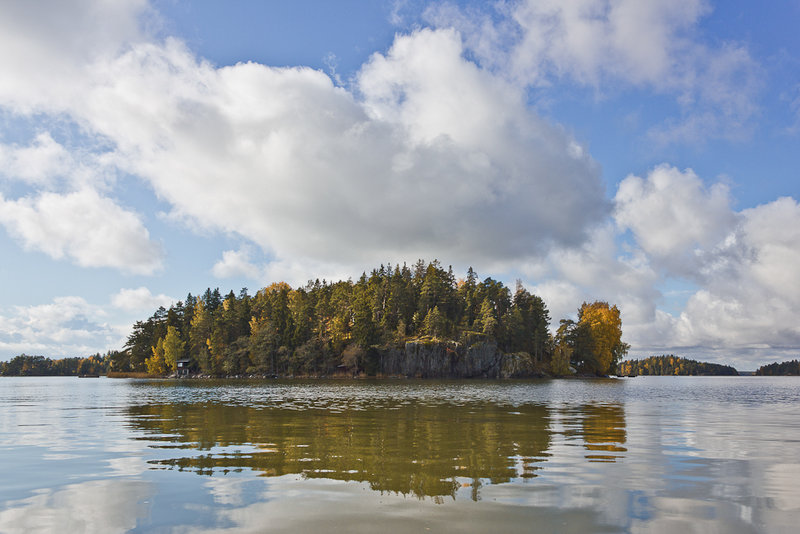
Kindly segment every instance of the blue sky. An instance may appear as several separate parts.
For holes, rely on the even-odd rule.
[[[545,299],[555,320],[573,314],[582,301],[601,299],[619,304],[632,356],[667,353],[733,364],[742,369],[797,356],[800,338],[796,317],[800,304],[800,194],[797,170],[800,166],[800,2],[785,0],[762,5],[745,2],[603,0],[478,2],[371,1],[207,2],[127,0],[113,3],[85,0],[68,5],[45,1],[3,5],[0,22],[0,202],[0,360],[23,352],[50,356],[79,355],[121,347],[133,321],[205,287],[257,289],[279,279],[298,286],[310,277],[347,278],[378,265],[437,258],[463,274],[468,266],[513,285],[517,278]]]

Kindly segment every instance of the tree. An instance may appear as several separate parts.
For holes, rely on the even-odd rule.
[[[584,303],[579,310],[578,315],[579,319],[578,326],[587,330],[589,339],[587,348],[590,358],[586,358],[587,370],[601,375],[605,375],[614,372],[618,361],[627,353],[629,346],[621,341],[621,323],[620,312],[616,306],[610,306],[607,302],[597,301],[590,304]]]
[[[482,302],[476,323],[484,334],[495,337],[498,329],[498,322],[495,313],[495,308],[490,300],[488,296]]]
[[[477,276],[472,267],[468,268],[466,279],[459,281],[457,292],[462,307],[461,324],[465,329],[471,329],[479,311],[479,305],[475,295],[477,288]]]
[[[145,361],[151,354],[151,346],[158,341],[154,338],[155,332],[155,326],[152,318],[145,321],[137,321],[134,325],[131,333],[128,338],[124,348],[126,352],[129,356],[128,361],[130,368],[135,371],[143,370],[145,366]]]
[[[372,297],[369,286],[367,285],[366,276],[364,274],[354,288],[353,303],[353,338],[363,349],[379,342],[379,334],[377,326],[373,318],[372,304]]]
[[[165,364],[168,371],[176,371],[177,367],[177,360],[183,357],[185,344],[178,330],[175,326],[168,326],[166,335],[163,341],[163,347]]]
[[[265,373],[269,372],[272,375],[276,374],[276,355],[279,344],[279,337],[275,328],[267,318],[259,319],[252,317],[250,324],[251,335],[249,343],[250,361],[255,371]]]
[[[207,342],[210,336],[213,325],[212,317],[205,304],[204,300],[198,298],[195,303],[189,338],[190,344],[190,355],[199,365],[202,372],[207,373],[210,371],[210,360]]]
[[[447,326],[447,319],[440,313],[438,306],[434,306],[427,313],[423,322],[423,333],[427,335],[435,338],[443,336],[446,334]]]
[[[152,356],[146,359],[145,364],[146,364],[147,372],[152,375],[162,375],[166,373],[167,369],[164,354],[164,343],[163,339],[159,339],[156,345],[152,347]]]
[[[550,372],[557,376],[564,376],[570,374],[570,361],[572,354],[572,349],[565,343],[558,343],[553,351],[550,366]]]

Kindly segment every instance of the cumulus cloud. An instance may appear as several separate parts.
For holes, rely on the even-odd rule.
[[[577,247],[557,247],[538,260],[524,264],[520,269],[531,290],[543,297],[550,310],[554,327],[560,318],[573,317],[580,302],[600,299],[618,304],[621,310],[626,341],[632,345],[632,355],[672,353],[733,364],[745,370],[757,367],[752,362],[793,357],[800,342],[800,330],[793,311],[800,306],[800,216],[800,206],[793,198],[783,198],[738,212],[732,208],[728,187],[720,182],[707,185],[694,172],[660,164],[643,177],[629,176],[619,184],[615,200],[614,222],[596,228],[588,241]],[[667,296],[660,290],[678,279],[688,288],[685,301],[674,314],[659,309]]]
[[[795,347],[800,345],[800,329],[792,311],[800,305],[800,273],[795,267],[800,264],[800,207],[794,199],[782,198],[775,201],[742,211],[741,244],[749,253],[729,262],[729,268],[720,276],[713,277],[707,281],[706,287],[691,297],[678,325],[679,339],[686,344],[703,345],[770,347]]]
[[[7,179],[15,179],[34,184],[48,184],[54,176],[62,175],[68,172],[73,167],[71,155],[65,148],[53,140],[50,134],[46,132],[38,135],[35,140],[30,146],[14,146],[0,145],[0,173]]]
[[[361,69],[354,93],[338,87],[324,73],[304,68],[273,68],[251,63],[217,69],[197,59],[180,42],[133,43],[115,58],[93,64],[74,100],[65,102],[61,110],[115,144],[115,161],[123,170],[147,179],[158,195],[172,204],[174,213],[201,226],[242,235],[280,260],[359,265],[392,257],[449,257],[454,261],[515,260],[540,253],[553,244],[580,244],[589,228],[608,213],[597,166],[568,134],[527,110],[522,91],[465,59],[460,37],[454,30],[422,30],[398,38],[386,55],[377,54]]]
[[[36,0],[31,2],[16,2],[3,4],[3,15],[0,19],[0,69],[7,74],[0,81],[0,102],[14,111],[28,113],[44,111],[61,112],[71,99],[84,97],[80,93],[81,79],[91,75],[92,64],[118,54],[127,43],[141,39],[142,18],[149,10],[147,0],[123,0],[112,2],[81,0],[67,3]]]
[[[731,201],[728,187],[721,183],[714,184],[708,189],[692,170],[681,171],[668,165],[661,165],[652,170],[645,179],[630,175],[619,184],[615,199],[615,220],[621,228],[631,230],[641,248],[661,264],[666,266],[672,274],[691,277],[699,273],[706,252],[722,242],[736,229],[738,216],[731,210]]]
[[[160,268],[163,253],[159,245],[150,240],[149,233],[136,213],[124,209],[108,198],[102,197],[93,189],[85,189],[68,194],[43,193],[35,197],[26,197],[15,200],[7,200],[0,194],[0,223],[28,249],[38,250],[56,259],[67,257],[79,265],[89,267],[113,267],[128,272],[140,274],[151,274]]]
[[[554,249],[545,259],[535,266],[527,266],[522,270],[533,269],[539,281],[532,284],[533,291],[544,299],[551,312],[551,317],[556,326],[559,319],[574,316],[578,307],[583,301],[605,300],[620,307],[626,325],[653,322],[660,294],[655,287],[660,278],[644,254],[638,251],[623,255],[616,244],[617,235],[613,224],[606,224],[593,231],[590,239],[580,247]]]
[[[515,71],[534,83],[551,73],[568,76],[586,84],[599,85],[604,78],[621,79],[634,84],[683,84],[677,55],[691,53],[696,45],[686,33],[708,9],[706,3],[700,0],[642,2],[634,0],[575,0],[571,1],[522,1],[511,14],[522,30],[520,42],[515,44],[511,59]]]
[[[679,276],[701,285],[689,298],[683,311],[677,317],[657,311],[650,321],[635,321],[630,332],[638,346],[746,350],[779,350],[800,345],[800,330],[791,311],[800,305],[800,274],[795,267],[800,259],[800,207],[794,199],[784,198],[739,212],[732,210],[727,187],[719,183],[706,188],[693,172],[660,165],[646,179],[630,176],[620,184],[617,195],[616,221],[621,228],[631,230],[636,242],[652,266],[669,276]]]
[[[248,248],[244,248],[237,251],[231,250],[223,252],[223,257],[212,267],[212,273],[218,278],[228,278],[241,276],[256,280],[262,279],[263,270],[253,263],[251,259],[251,253]]]
[[[178,300],[163,294],[153,295],[148,288],[141,286],[141,287],[129,289],[123,288],[111,297],[111,304],[116,308],[127,311],[140,312],[151,311],[161,306],[168,307]]]
[[[108,316],[101,307],[89,304],[80,296],[56,297],[51,303],[31,306],[15,306],[0,316],[0,353],[13,354],[23,352],[54,356],[81,356],[101,350],[105,347],[119,347],[124,337],[118,329],[102,321]]]
[[[0,144],[0,179],[9,182],[17,182],[39,189],[73,189],[90,188],[107,189],[117,175],[113,160],[113,155],[84,148],[71,149],[55,141],[50,133],[45,131],[37,134],[29,144]]]
[[[352,277],[355,272],[351,266],[338,263],[300,259],[273,259],[267,262],[256,261],[253,257],[254,251],[250,246],[244,246],[238,250],[223,251],[222,258],[212,267],[212,274],[218,278],[225,278],[244,277],[265,285],[278,281],[283,281],[295,287],[304,286],[312,279],[345,280]],[[365,265],[358,265],[358,269],[363,269]]]
[[[759,87],[759,67],[744,46],[729,42],[718,46],[705,45],[698,29],[700,20],[711,12],[708,2],[701,0],[657,0],[645,2],[637,0],[524,0],[512,3],[500,3],[496,16],[480,15],[447,4],[429,9],[426,18],[438,26],[453,26],[462,30],[471,49],[484,64],[523,84],[543,88],[562,81],[572,81],[607,93],[617,88],[643,88],[674,96],[683,111],[651,131],[652,137],[661,142],[698,142],[706,136],[739,138],[747,134],[749,120],[757,110],[755,102]]]

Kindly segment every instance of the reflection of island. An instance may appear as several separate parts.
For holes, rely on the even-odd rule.
[[[587,405],[582,408],[583,414],[583,435],[586,449],[596,452],[585,457],[592,461],[614,461],[620,457],[620,453],[628,451],[623,446],[626,440],[625,419],[623,406],[618,405]]]
[[[302,410],[271,407],[244,407],[204,403],[200,404],[160,404],[131,407],[129,413],[133,427],[145,431],[148,439],[170,442],[164,448],[193,453],[152,463],[205,474],[247,468],[272,476],[298,473],[306,477],[368,482],[374,490],[426,496],[453,496],[461,486],[472,486],[472,498],[478,500],[480,484],[507,482],[515,478],[535,477],[536,465],[545,460],[550,443],[549,408],[537,405],[512,407],[476,403],[432,406],[419,403],[343,410],[311,409]]]
[[[624,446],[626,438],[624,406],[617,404],[586,404],[560,410],[558,415],[565,427],[564,435],[569,439],[581,439],[585,448],[590,451],[585,457],[590,461],[613,462],[622,457],[627,450]]]

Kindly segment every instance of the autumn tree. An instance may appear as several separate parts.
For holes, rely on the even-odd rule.
[[[162,375],[166,373],[167,369],[165,358],[164,343],[163,338],[159,338],[155,346],[152,347],[152,355],[146,359],[145,363],[148,374],[153,375]]]
[[[578,328],[585,331],[585,335],[588,335],[588,340],[581,340],[586,344],[580,347],[584,362],[586,371],[604,375],[614,372],[618,361],[627,353],[629,345],[621,341],[621,321],[619,309],[615,306],[609,306],[608,302],[596,301],[592,303],[583,303],[578,312]]]
[[[163,341],[163,354],[166,367],[168,371],[176,371],[177,367],[177,360],[183,357],[185,344],[176,326],[167,326],[167,333]]]

